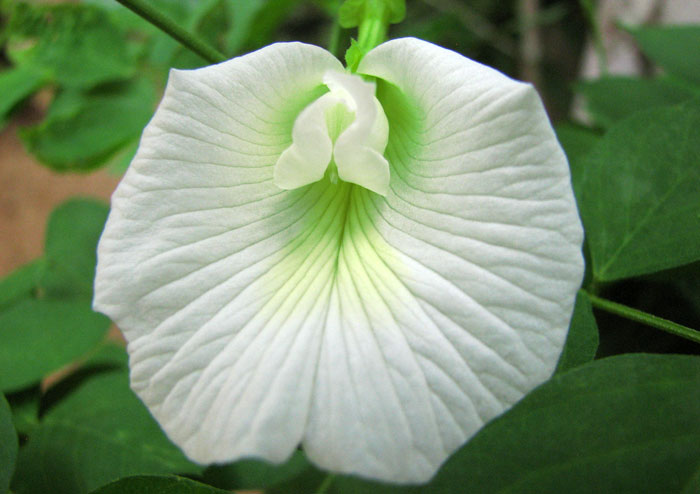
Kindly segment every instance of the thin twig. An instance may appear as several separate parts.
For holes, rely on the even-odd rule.
[[[316,494],[325,494],[326,492],[333,482],[335,478],[335,474],[328,474],[324,479],[320,485],[316,492]]]
[[[197,36],[187,31],[181,27],[171,18],[154,7],[154,6],[143,0],[117,0],[118,2],[160,29],[180,43],[186,48],[192,51],[211,63],[220,63],[228,58]]]
[[[642,311],[597,296],[587,292],[587,294],[593,306],[614,314],[661,330],[700,344],[700,332],[691,328],[682,325]]]
[[[579,3],[588,22],[592,32],[592,40],[596,55],[601,75],[605,75],[608,73],[606,49],[602,32],[597,18],[595,6],[592,0],[579,0]]]
[[[506,55],[513,58],[517,57],[517,50],[515,45],[511,39],[501,34],[496,26],[493,25],[489,20],[472,9],[460,1],[444,0],[423,0],[424,3],[441,12],[455,16],[460,23],[477,37],[488,43],[497,50]]]
[[[333,14],[333,21],[329,38],[328,51],[335,56],[339,58],[339,44],[341,32],[341,27],[340,25],[338,12],[341,2],[337,0],[336,5]]]
[[[519,0],[518,5],[518,19],[521,37],[520,48],[521,76],[524,80],[529,81],[539,88],[541,81],[540,65],[542,48],[538,23],[539,0]]]

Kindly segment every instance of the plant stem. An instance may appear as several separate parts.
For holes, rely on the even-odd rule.
[[[325,494],[335,478],[335,474],[328,474],[323,481],[319,486],[316,492],[316,494]]]
[[[477,37],[487,42],[500,52],[510,57],[515,58],[518,56],[517,49],[514,43],[508,36],[501,34],[499,28],[492,24],[489,19],[483,16],[473,9],[465,2],[461,0],[423,0],[423,3],[441,12],[452,16],[458,20],[463,26]]]
[[[592,0],[579,0],[579,3],[591,27],[593,43],[598,61],[600,73],[602,75],[607,75],[608,71],[607,64],[607,57],[604,39],[600,27],[596,14],[595,6]]]
[[[118,2],[157,27],[176,40],[186,48],[197,54],[206,60],[211,63],[218,63],[228,59],[224,55],[204,41],[200,38],[182,28],[172,19],[160,11],[144,0],[117,0]]]
[[[695,330],[690,328],[659,317],[597,296],[587,292],[587,294],[593,306],[606,311],[617,315],[661,330],[700,344],[700,331]]]
[[[364,54],[372,49],[385,41],[388,29],[388,23],[382,17],[368,17],[363,20],[358,27],[358,44]]]
[[[338,3],[334,13],[334,18],[329,39],[328,51],[332,54],[337,57],[339,56],[339,44],[341,29],[338,12],[339,8],[340,2],[336,2]]]
[[[518,4],[518,16],[520,28],[521,44],[520,49],[521,77],[525,80],[530,82],[538,88],[541,88],[540,63],[542,49],[538,22],[539,0],[520,0]]]

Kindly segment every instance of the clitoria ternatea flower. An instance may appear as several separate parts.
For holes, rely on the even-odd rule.
[[[138,152],[112,199],[112,209],[99,246],[94,305],[118,324],[128,341],[132,386],[173,441],[195,462],[228,462],[247,456],[282,462],[301,444],[311,461],[330,470],[401,483],[426,482],[446,458],[478,430],[551,375],[561,352],[582,274],[582,230],[571,189],[568,165],[534,88],[448,50],[413,38],[382,43],[364,57],[355,76],[323,49],[299,43],[276,44],[217,65],[190,71],[172,70],[163,100],[143,135]]]

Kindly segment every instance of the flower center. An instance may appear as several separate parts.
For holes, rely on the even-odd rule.
[[[375,96],[375,84],[363,80],[360,76],[338,72],[326,72],[322,82],[331,90],[307,106],[296,118],[292,132],[292,143],[280,156],[275,165],[273,182],[282,189],[294,189],[321,180],[330,166],[330,178],[333,183],[338,179],[357,184],[382,195],[387,195],[390,176],[389,165],[383,154],[388,142],[388,121],[381,105]]]

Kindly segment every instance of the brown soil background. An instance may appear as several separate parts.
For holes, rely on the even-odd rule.
[[[0,277],[41,255],[43,251],[44,234],[47,220],[52,210],[62,202],[73,196],[92,197],[107,201],[120,178],[103,169],[90,174],[59,174],[40,164],[26,152],[17,132],[20,126],[32,124],[38,120],[40,112],[32,108],[16,117],[0,134]]]
[[[119,177],[105,170],[99,170],[89,174],[57,173],[42,165],[27,153],[18,134],[20,127],[40,122],[45,106],[41,93],[30,106],[12,120],[0,133],[0,278],[42,255],[44,248],[44,237],[47,220],[53,209],[70,197],[93,197],[107,202],[119,181]],[[110,341],[123,342],[122,335],[113,325],[107,337]],[[47,378],[45,385],[52,383],[70,370],[70,366]]]

